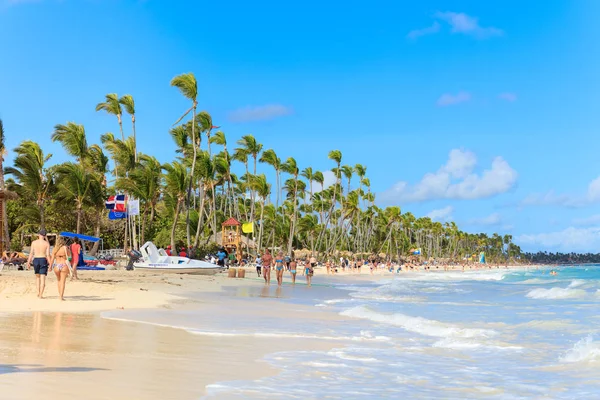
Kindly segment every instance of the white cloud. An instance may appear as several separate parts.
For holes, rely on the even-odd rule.
[[[502,218],[499,213],[493,213],[485,217],[479,218],[474,218],[468,221],[469,226],[470,225],[487,226],[497,226],[501,224],[502,222]],[[504,227],[508,227],[508,225]]]
[[[386,191],[380,194],[378,198],[387,203],[404,202],[420,202],[437,199],[462,199],[460,200],[486,198],[507,192],[516,184],[518,173],[501,157],[496,157],[492,162],[491,168],[484,171],[480,174],[474,172],[476,165],[476,156],[471,152],[454,148],[450,153],[447,163],[441,167],[437,172],[425,174],[419,183],[411,185],[404,181],[398,182]]]
[[[293,110],[289,107],[278,104],[269,104],[271,105],[257,106],[250,106],[238,109],[229,114],[229,120],[233,122],[242,122],[259,121],[275,119],[275,118],[292,114]]]
[[[524,247],[535,250],[546,250],[566,252],[597,252],[600,245],[600,228],[596,227],[592,228],[580,228],[570,227],[560,231],[556,232],[533,234],[524,234],[517,237],[515,242]]]
[[[501,36],[504,32],[500,29],[493,27],[482,27],[479,23],[478,18],[470,16],[464,13],[448,12],[437,12],[435,17],[444,21],[450,25],[452,33],[458,33],[472,36],[479,39],[483,39],[495,36]]]
[[[600,202],[600,176],[591,181],[588,185],[587,192],[582,195],[557,194],[552,190],[542,194],[538,193],[531,194],[524,198],[518,205],[522,207],[527,206],[558,206],[572,208],[584,207],[593,204]]]
[[[452,219],[452,214],[453,210],[454,210],[452,206],[448,206],[441,209],[432,210],[432,211],[425,216],[429,217],[432,221],[446,222]]]
[[[573,224],[579,226],[587,226],[600,225],[600,214],[596,214],[586,218],[578,218],[573,220]]]
[[[517,100],[517,96],[515,93],[505,92],[504,93],[500,93],[498,96],[498,98],[504,100],[508,102],[513,102]]]
[[[471,93],[461,91],[454,95],[448,93],[444,94],[437,100],[436,104],[442,107],[459,104],[471,100]]]
[[[435,22],[430,26],[422,29],[418,29],[410,31],[407,36],[409,38],[414,40],[420,37],[437,33],[440,31],[440,25],[437,21],[433,21]]]

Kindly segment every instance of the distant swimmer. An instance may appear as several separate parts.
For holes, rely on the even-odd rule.
[[[550,275],[554,275],[552,276],[557,275],[557,272],[553,270],[550,272]]]

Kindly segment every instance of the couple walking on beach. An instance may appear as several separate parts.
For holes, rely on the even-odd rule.
[[[29,270],[33,262],[34,273],[36,277],[37,297],[41,299],[45,289],[46,275],[47,277],[49,267],[53,270],[57,278],[59,298],[63,302],[67,276],[71,273],[71,280],[77,280],[77,267],[82,257],[81,245],[76,242],[69,244],[61,237],[58,238],[51,255],[50,252],[50,245],[46,236],[47,234],[46,229],[41,229],[38,233],[38,239],[32,242],[31,249],[27,265]]]

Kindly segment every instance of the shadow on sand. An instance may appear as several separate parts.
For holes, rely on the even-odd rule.
[[[43,367],[39,365],[23,364],[0,364],[0,375],[14,373],[29,373],[52,372],[81,372],[102,371],[107,370],[102,368],[74,367]]]

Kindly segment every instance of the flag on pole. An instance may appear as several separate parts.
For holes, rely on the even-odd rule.
[[[125,195],[119,195],[115,196],[115,205],[114,210],[118,212],[125,212],[126,210],[126,204],[127,196]]]
[[[134,216],[139,215],[139,199],[131,199],[127,201],[128,215],[130,216]]]
[[[105,203],[106,209],[113,210],[115,207],[115,196],[109,196],[106,202]]]
[[[127,213],[125,212],[119,212],[111,210],[110,212],[109,210],[109,220],[113,220],[124,219],[127,217]]]
[[[253,224],[252,222],[242,223],[242,232],[245,233],[253,233]]]

